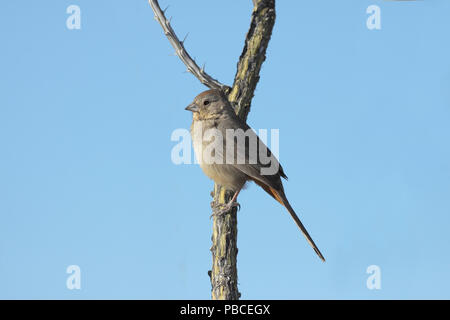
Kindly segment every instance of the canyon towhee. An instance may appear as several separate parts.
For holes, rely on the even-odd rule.
[[[235,206],[239,206],[236,200],[240,191],[248,181],[253,181],[286,208],[312,247],[320,258],[325,261],[323,256],[317,247],[300,220],[290,205],[285,195],[281,177],[287,179],[282,167],[267,147],[247,124],[237,117],[233,108],[223,93],[219,90],[208,90],[198,95],[186,109],[193,112],[193,121],[191,127],[191,136],[196,157],[204,173],[218,184],[234,191],[233,198],[224,208],[215,214],[221,214],[228,211]]]

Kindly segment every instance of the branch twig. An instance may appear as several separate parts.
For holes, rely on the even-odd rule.
[[[177,55],[187,67],[187,71],[193,74],[197,78],[199,79],[201,83],[212,89],[220,89],[224,91],[224,92],[228,92],[230,88],[216,80],[209,75],[204,71],[204,68],[200,68],[195,61],[191,57],[186,50],[184,46],[184,40],[180,41],[176,34],[171,26],[170,21],[166,18],[165,14],[165,10],[161,10],[157,0],[149,0],[149,4],[150,4],[155,15],[155,19],[159,22],[166,36],[175,50],[175,52]]]

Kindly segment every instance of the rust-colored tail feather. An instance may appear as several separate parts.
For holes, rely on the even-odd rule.
[[[266,192],[283,205],[288,211],[294,220],[297,225],[298,226],[309,243],[321,260],[325,262],[325,259],[311,237],[306,229],[293,209],[290,205],[283,191],[279,191],[266,185],[260,181],[254,180],[257,184],[263,188]]]

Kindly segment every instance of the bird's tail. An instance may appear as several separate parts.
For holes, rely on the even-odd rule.
[[[257,183],[268,193],[284,206],[285,206],[297,225],[300,229],[308,242],[322,261],[325,262],[325,259],[313,240],[306,229],[297,215],[289,203],[285,195],[283,190],[279,191],[273,188],[267,186],[261,183]]]
[[[308,242],[322,261],[325,262],[325,258],[324,257],[315,243],[304,226],[299,218],[293,209],[290,205],[285,196],[284,195],[283,203],[282,203],[286,208],[294,220],[297,225],[300,229],[307,240]]]

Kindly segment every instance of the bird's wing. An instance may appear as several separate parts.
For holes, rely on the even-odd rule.
[[[282,188],[281,177],[288,179],[278,161],[267,146],[249,126],[243,121],[236,117],[232,117],[226,122],[226,129],[234,129],[234,157],[235,161],[233,165],[248,176],[252,180],[260,182],[278,190]],[[222,132],[226,135],[224,128],[220,128]],[[231,142],[227,137],[227,145]],[[224,150],[226,154],[230,151]]]
[[[225,131],[224,128],[229,129],[242,129],[241,135],[245,133],[245,143],[242,143],[243,140],[241,136],[241,144],[238,138],[234,139],[234,154],[237,161],[233,165],[248,176],[249,180],[252,180],[266,191],[271,196],[285,206],[296,223],[310,244],[322,261],[326,261],[311,237],[295,212],[287,200],[281,180],[281,177],[287,178],[281,166],[276,158],[271,152],[269,148],[262,142],[256,134],[247,124],[236,117],[231,117],[230,121],[224,121],[219,123],[219,127],[223,125],[221,129],[223,135]],[[227,144],[231,142],[229,138],[226,139]],[[239,163],[239,159],[246,161],[243,163]],[[225,153],[229,150],[226,148]]]

